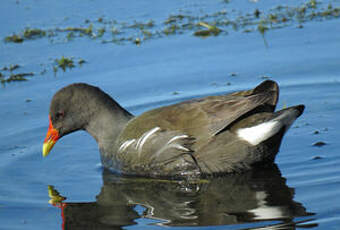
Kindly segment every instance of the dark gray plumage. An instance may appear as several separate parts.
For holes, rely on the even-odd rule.
[[[51,102],[50,115],[52,125],[58,132],[60,137],[77,130],[86,130],[95,138],[100,148],[102,163],[106,167],[124,174],[139,175],[155,177],[161,176],[182,177],[198,177],[204,175],[212,175],[226,173],[239,172],[263,164],[272,164],[280,146],[283,135],[294,121],[303,113],[304,105],[297,105],[274,113],[279,93],[278,85],[272,81],[265,81],[253,89],[220,96],[212,96],[188,101],[148,111],[135,118],[108,95],[96,87],[81,83],[69,85],[56,93]]]

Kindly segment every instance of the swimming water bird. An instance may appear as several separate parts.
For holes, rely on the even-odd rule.
[[[279,149],[283,136],[292,124],[304,111],[304,105],[293,106],[274,112],[278,100],[279,88],[276,82],[267,80],[253,89],[219,96],[210,96],[203,98],[191,100],[151,110],[135,117],[122,107],[107,94],[98,88],[84,83],[75,83],[60,89],[54,96],[51,102],[49,116],[49,128],[43,146],[43,156],[47,156],[56,142],[62,137],[70,133],[80,130],[84,130],[94,137],[98,144],[103,166],[122,174],[152,177],[198,177],[210,175],[239,172],[250,169],[259,165],[272,164]]]

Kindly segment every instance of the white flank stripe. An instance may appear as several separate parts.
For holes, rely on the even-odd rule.
[[[135,139],[130,139],[132,140],[128,140],[123,143],[120,147],[118,151],[121,152],[123,151],[130,145],[134,142],[135,142]]]
[[[177,148],[177,149],[189,152],[190,151],[187,147],[186,149],[185,147],[178,144],[172,144],[167,147],[170,147]]]
[[[189,136],[185,135],[179,135],[181,136],[176,136],[172,138],[160,149],[155,153],[155,157],[157,157],[163,152],[169,148],[175,148],[183,151],[190,152],[190,150],[179,144],[176,143],[168,144],[178,139],[186,138]]]
[[[143,136],[139,139],[137,144],[136,147],[138,149],[138,153],[140,154],[143,146],[147,139],[156,132],[160,130],[160,127],[156,127],[154,128],[142,135]]]
[[[168,141],[167,144],[167,145],[178,139],[183,139],[189,137],[186,135],[177,135],[179,136],[175,136]]]
[[[237,135],[244,140],[248,142],[253,145],[256,145],[269,138],[275,134],[282,128],[282,123],[281,125],[279,121],[272,120],[252,127],[246,128],[242,128],[237,131]]]

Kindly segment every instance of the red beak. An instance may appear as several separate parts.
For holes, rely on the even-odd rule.
[[[46,157],[49,153],[59,138],[59,134],[57,130],[53,127],[50,116],[49,117],[49,126],[46,137],[43,144],[43,156]]]

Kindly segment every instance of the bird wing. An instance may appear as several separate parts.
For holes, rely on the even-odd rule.
[[[275,82],[266,81],[254,89],[246,91],[242,91],[231,94],[218,96],[211,96],[200,99],[196,99],[148,111],[139,116],[132,119],[125,128],[118,139],[117,144],[117,148],[119,160],[129,167],[126,171],[131,170],[131,166],[142,167],[136,171],[144,170],[163,173],[165,168],[168,166],[169,170],[176,170],[175,164],[185,165],[189,168],[194,168],[198,166],[195,158],[192,154],[198,146],[202,146],[209,142],[218,134],[227,129],[231,124],[250,112],[255,111],[274,111],[278,97],[278,88]],[[162,169],[157,170],[157,167],[162,167]],[[149,170],[146,165],[151,167]]]
[[[199,167],[192,155],[193,151],[191,148],[195,140],[189,136],[176,131],[163,130],[159,127],[155,127],[147,131],[137,138],[130,139],[126,140],[120,144],[116,155],[120,164],[120,170],[128,174],[141,174],[153,177],[164,176],[181,176],[179,175],[188,176],[189,173],[193,176],[193,174],[199,173]]]
[[[137,138],[147,131],[155,127],[159,127],[164,130],[178,131],[184,134],[200,139],[204,137],[208,138],[219,133],[228,127],[228,126],[247,113],[256,109],[265,109],[273,111],[275,107],[272,102],[274,97],[276,96],[276,92],[271,91],[247,95],[241,95],[237,94],[233,95],[212,96],[200,99],[196,99],[168,106],[156,109],[146,112],[130,121],[121,136],[130,139]]]
[[[264,93],[244,96],[233,95],[219,96],[214,96],[191,102],[185,103],[181,106],[176,107],[169,109],[174,111],[174,113],[180,118],[174,121],[173,117],[166,119],[173,119],[172,122],[175,123],[176,128],[182,127],[191,135],[198,137],[203,133],[213,136],[221,132],[238,119],[244,115],[260,107],[260,105],[262,110],[269,108],[271,110],[275,109],[271,106],[267,106],[271,100],[274,92],[262,92]],[[182,117],[180,113],[184,113]]]

